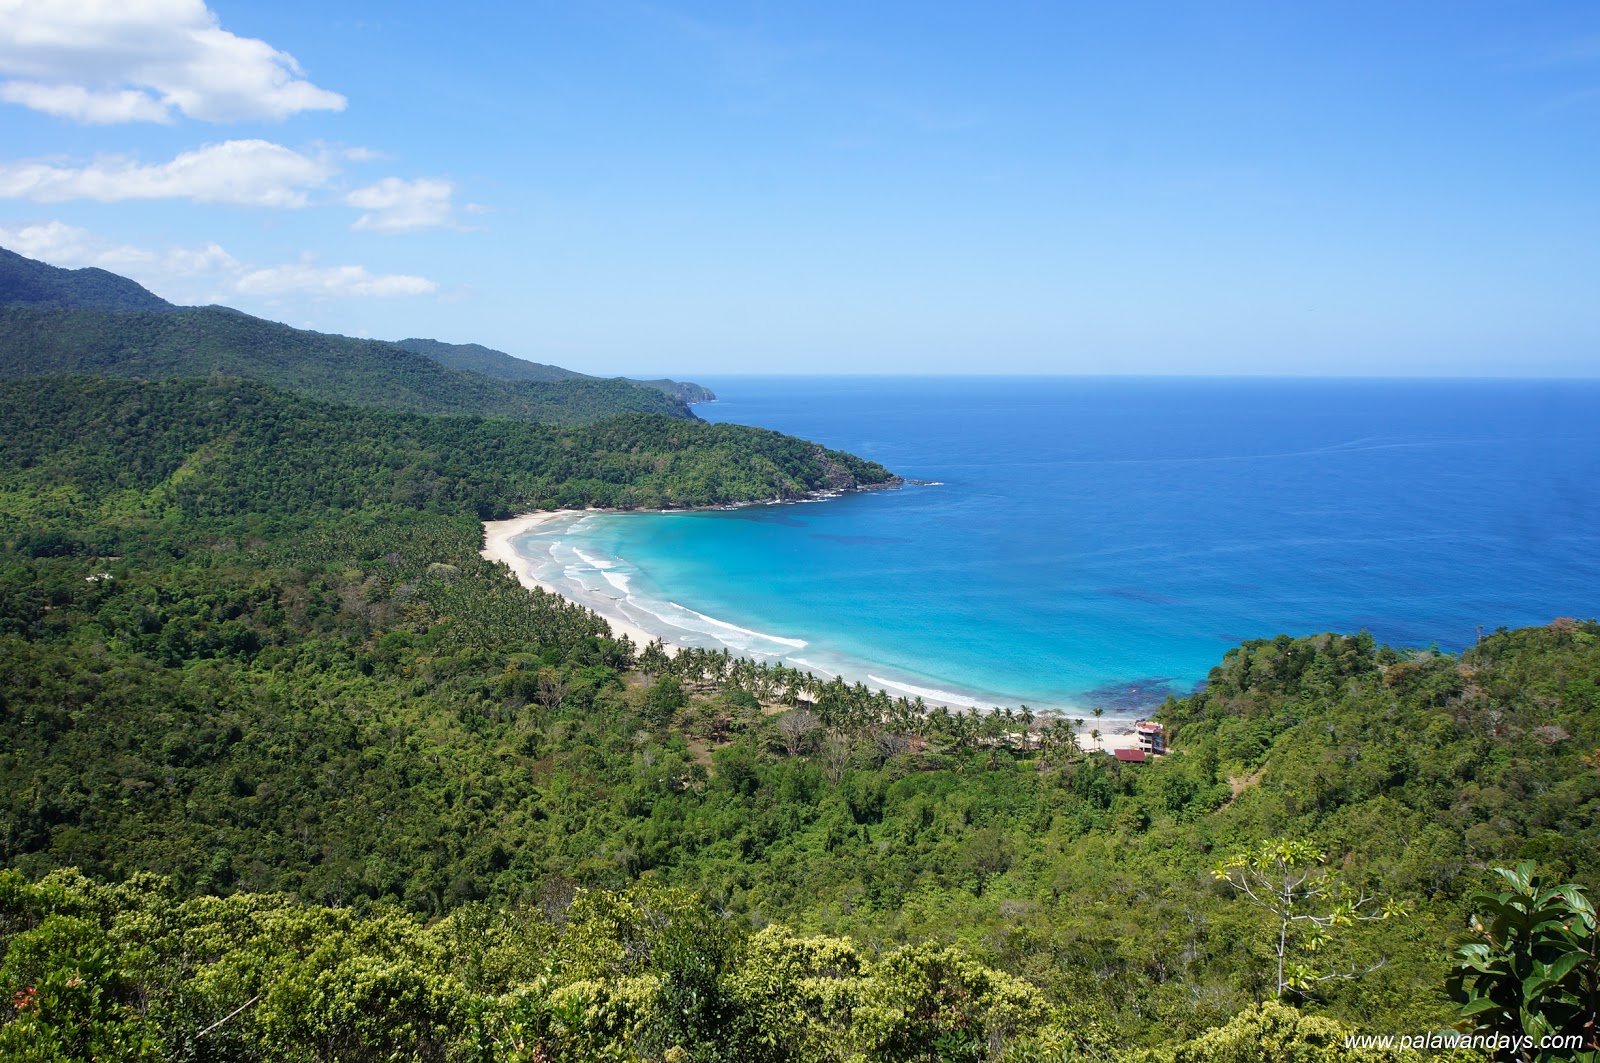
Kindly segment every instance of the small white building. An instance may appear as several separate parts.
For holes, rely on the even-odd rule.
[[[1151,757],[1164,755],[1167,751],[1163,725],[1152,721],[1138,721],[1135,726],[1135,733],[1139,749]]]

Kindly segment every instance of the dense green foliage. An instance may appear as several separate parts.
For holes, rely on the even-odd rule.
[[[59,269],[0,247],[0,306],[18,306],[72,308],[109,311],[169,311],[177,308],[131,280],[97,268],[70,270]]]
[[[1500,892],[1480,892],[1471,898],[1476,910],[1471,933],[1457,951],[1457,966],[1450,979],[1451,991],[1466,1003],[1462,1010],[1478,1031],[1530,1046],[1518,1057],[1543,1063],[1565,1060],[1594,1063],[1600,1056],[1600,922],[1584,888],[1575,884],[1549,885],[1542,881],[1530,860],[1513,869],[1496,869],[1503,882]],[[1561,1039],[1562,1049],[1540,1049]],[[1572,1045],[1588,1045],[1588,1051],[1574,1051]]]
[[[800,496],[809,492],[891,482],[882,466],[768,430],[646,416],[622,417],[587,426],[560,427],[470,418],[436,418],[312,402],[246,380],[172,380],[151,383],[58,378],[0,383],[0,422],[8,426],[0,451],[0,468],[14,497],[3,512],[34,523],[82,520],[117,522],[126,515],[225,523],[244,513],[261,520],[308,520],[321,513],[437,511],[466,518],[561,505],[636,507],[698,506]]]
[[[1346,1029],[1415,1033],[1454,1022],[1450,942],[1497,866],[1528,859],[1559,880],[1593,884],[1600,869],[1600,625],[1574,622],[1493,634],[1459,657],[1382,648],[1365,636],[1262,640],[1229,651],[1203,692],[1163,706],[1176,753],[1146,766],[1083,753],[1069,724],[1028,713],[932,714],[883,693],[701,651],[668,657],[615,640],[594,615],[518,585],[477,556],[480,518],[541,505],[718,503],[886,480],[884,469],[776,433],[645,416],[565,428],[337,407],[222,378],[149,382],[50,379],[0,385],[0,860],[17,873],[0,880],[4,1050],[42,1044],[36,1057],[386,1058],[391,1051],[444,1058],[1333,1059]],[[1288,837],[1296,854],[1322,854],[1344,888],[1405,908],[1405,917],[1340,926],[1277,1006],[1278,924],[1215,874],[1233,858]]]
[[[0,988],[11,1003],[9,1022],[0,1026],[0,1053],[19,1062],[70,1059],[386,1060],[565,1061],[684,1059],[769,1063],[836,1060],[977,1059],[990,1045],[1027,1048],[1045,1039],[1065,1040],[1062,1015],[1028,984],[943,947],[909,946],[873,955],[841,939],[799,936],[776,924],[755,933],[688,892],[641,886],[622,891],[581,891],[565,902],[496,908],[468,904],[430,925],[391,907],[361,913],[301,904],[277,894],[187,899],[148,875],[108,889],[70,873],[56,873],[31,886],[17,873],[0,871]]]

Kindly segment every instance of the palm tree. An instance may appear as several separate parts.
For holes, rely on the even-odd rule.
[[[639,667],[652,682],[660,672],[668,667],[669,659],[666,654],[662,640],[658,638],[652,641],[646,646],[639,659]]]
[[[1067,751],[1069,755],[1078,751],[1080,747],[1077,732],[1070,727],[1058,722],[1052,729],[1052,733],[1057,734],[1059,742]]]
[[[1055,742],[1048,729],[1041,731],[1036,744],[1038,755],[1038,760],[1041,765],[1048,764],[1049,760],[1053,754]]]

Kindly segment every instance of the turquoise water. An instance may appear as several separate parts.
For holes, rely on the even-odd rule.
[[[599,515],[548,526],[517,545],[563,591],[682,643],[717,647],[951,701],[1136,711],[1168,693],[1191,690],[1229,647],[1246,638],[1366,629],[1394,645],[1463,647],[1483,628],[1543,623],[1559,615],[1594,616],[1600,592],[1600,385],[1587,382],[1308,381],[1014,378],[742,378],[706,380],[722,400],[696,409],[704,418],[776,428],[855,452],[934,485],[852,495],[826,501],[704,513]]]

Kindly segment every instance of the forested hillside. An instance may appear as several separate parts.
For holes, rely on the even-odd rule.
[[[0,384],[0,861],[0,1048],[14,1058],[1023,1060],[1404,1059],[1403,1051],[1343,1049],[1345,1031],[1437,1031],[1458,1018],[1446,989],[1453,944],[1496,867],[1531,859],[1552,880],[1593,884],[1600,873],[1600,625],[1575,621],[1490,635],[1460,657],[1380,647],[1364,635],[1264,640],[1228,652],[1203,692],[1164,706],[1177,752],[1146,766],[1080,752],[1071,723],[1026,713],[934,714],[883,694],[703,652],[666,656],[616,639],[594,615],[519,585],[478,557],[480,518],[543,505],[708,504],[888,481],[883,468],[771,432],[644,416],[564,428],[332,406],[240,380],[50,380]],[[1281,928],[1230,881],[1240,855],[1297,862],[1351,912],[1317,937]],[[1250,1055],[1268,1040],[1298,1054]]]
[[[178,309],[128,278],[93,267],[74,270],[59,269],[0,247],[0,306],[24,306],[44,308],[71,308],[110,311],[170,311]]]
[[[396,344],[304,331],[224,307],[175,307],[128,279],[97,269],[65,270],[0,249],[0,379],[75,374],[138,379],[155,379],[222,374],[256,380],[322,400],[426,413],[497,417],[556,424],[583,424],[626,413],[649,413],[694,420],[686,405],[697,386],[660,381],[640,383],[596,378],[550,366],[526,375],[503,372],[504,363],[531,365],[486,348],[436,343],[424,354]],[[482,351],[486,358],[437,358],[440,351]],[[476,370],[486,361],[503,369],[485,374]]]
[[[453,344],[431,339],[412,338],[396,341],[396,345],[431,358],[449,367],[478,373],[499,379],[540,381],[596,378],[557,366],[533,362],[477,344]],[[687,403],[707,402],[715,399],[714,392],[700,385],[668,379],[642,380],[628,379],[629,383],[654,388]]]
[[[657,390],[614,380],[578,379],[543,382],[509,382],[448,368],[431,359],[386,343],[299,330],[220,307],[191,308],[165,312],[125,312],[9,307],[0,309],[0,377],[33,377],[67,373],[126,378],[157,379],[223,374],[251,379],[326,400],[424,413],[473,415],[567,424],[584,423],[631,411],[692,419],[687,407]]]
[[[536,381],[546,381],[585,378],[583,374],[554,365],[528,361],[476,343],[458,344],[423,338],[409,338],[395,341],[395,345],[433,359],[451,368],[466,370],[501,379]]]

